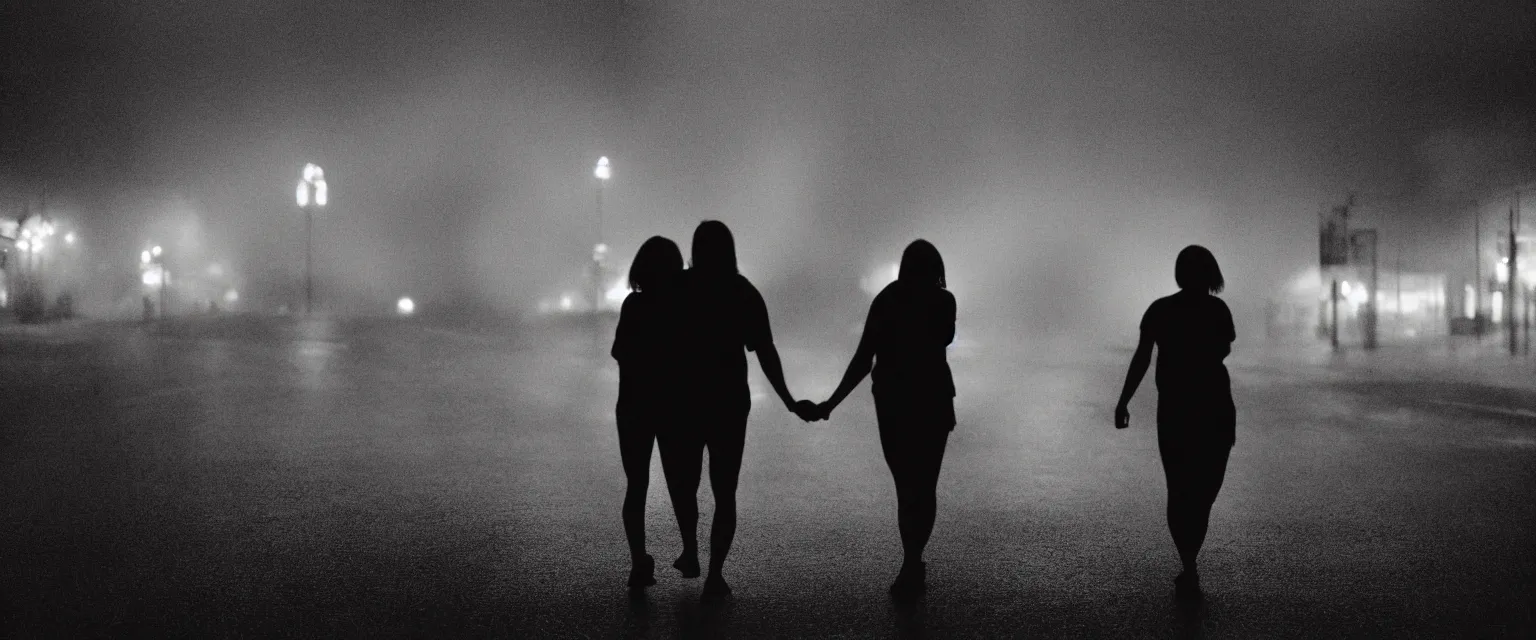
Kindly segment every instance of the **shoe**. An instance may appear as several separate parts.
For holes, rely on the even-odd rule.
[[[916,595],[926,590],[926,562],[919,561],[914,564],[904,564],[901,569],[896,579],[891,585],[889,590],[891,595],[899,597]]]
[[[702,598],[707,599],[713,599],[728,596],[732,593],[732,589],[726,582],[720,574],[711,574],[705,581],[702,593]]]
[[[1176,598],[1188,600],[1197,599],[1203,596],[1200,585],[1198,572],[1187,570],[1178,575],[1174,580]]]
[[[686,552],[680,555],[672,566],[679,571],[684,578],[697,578],[701,574],[699,561],[696,553],[691,554]]]
[[[633,561],[632,567],[628,581],[628,586],[635,588],[640,588],[657,584],[654,575],[654,558],[647,554],[642,557]]]

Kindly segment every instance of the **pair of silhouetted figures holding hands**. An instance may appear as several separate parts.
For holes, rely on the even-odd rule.
[[[694,232],[691,265],[685,271],[680,248],[666,237],[652,237],[639,248],[628,277],[633,293],[624,301],[612,351],[620,370],[617,422],[627,487],[622,516],[632,555],[630,587],[654,585],[654,561],[645,549],[644,512],[653,442],[659,447],[665,478],[685,548],[673,565],[685,577],[699,577],[697,494],[707,448],[711,491],[715,500],[705,598],[731,593],[721,571],[736,531],[736,492],[750,404],[745,351],[755,352],[766,378],[787,409],[807,421],[824,419],[870,374],[881,446],[895,483],[904,560],[890,591],[897,596],[915,595],[925,589],[926,565],[921,557],[935,523],[937,482],[948,436],[955,426],[954,385],[945,353],[955,334],[956,302],[946,288],[943,261],[935,246],[924,240],[913,241],[903,253],[897,278],[873,300],[857,349],[836,391],[823,403],[795,399],[787,388],[762,296],[737,270],[733,236],[723,222],[705,221]],[[1175,274],[1183,292],[1154,302],[1142,322],[1142,337],[1116,413],[1116,427],[1128,426],[1127,403],[1148,367],[1154,343],[1159,349],[1159,444],[1169,488],[1168,518],[1186,569],[1175,582],[1181,593],[1199,593],[1194,561],[1204,537],[1211,504],[1220,486],[1233,433],[1233,410],[1223,360],[1233,339],[1230,313],[1214,293],[1223,286],[1219,270],[1209,251],[1192,245],[1180,254]]]

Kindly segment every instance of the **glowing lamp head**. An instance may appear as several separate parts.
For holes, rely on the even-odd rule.
[[[303,207],[309,205],[309,185],[304,182],[300,182],[297,187],[296,194],[296,201],[299,207]]]
[[[66,244],[72,245],[76,242],[77,238],[76,234],[73,232],[69,232],[65,234],[64,240]]]
[[[161,246],[155,245],[157,246],[152,247],[150,251],[152,256],[157,257],[161,256],[163,251]]]
[[[312,182],[323,179],[323,170],[318,166],[312,163],[305,164],[302,174],[302,179],[306,182]]]
[[[19,251],[23,252],[27,252],[31,250],[31,245],[30,241],[26,240],[21,240],[16,243],[16,245]]]
[[[149,264],[152,258],[150,250],[145,250],[140,253],[141,264]]]
[[[594,171],[594,176],[600,180],[606,181],[611,178],[612,172],[609,160],[605,155],[599,159]]]
[[[321,207],[326,206],[328,198],[328,191],[326,183],[323,179],[316,181],[314,186],[315,192],[314,200],[316,205]]]
[[[402,297],[397,301],[396,310],[401,315],[411,315],[415,309],[414,301],[408,297]]]

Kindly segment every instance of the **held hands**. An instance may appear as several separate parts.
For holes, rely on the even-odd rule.
[[[1117,404],[1115,411],[1115,427],[1118,429],[1126,429],[1129,425],[1130,414],[1126,403],[1122,402]]]
[[[806,422],[810,422],[827,419],[829,412],[829,408],[825,408],[825,403],[819,405],[808,400],[799,400],[792,405],[791,410],[799,417]]]

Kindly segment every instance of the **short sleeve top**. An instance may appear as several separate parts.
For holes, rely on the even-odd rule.
[[[1175,393],[1230,392],[1230,381],[1223,362],[1236,335],[1230,309],[1220,298],[1202,292],[1182,292],[1156,300],[1148,309],[1141,322],[1141,333],[1155,342],[1157,349],[1156,385],[1160,393]]]
[[[865,330],[872,341],[875,363],[872,373],[872,389],[877,395],[898,394],[936,399],[949,399],[956,395],[951,371],[947,363],[946,350],[954,338],[956,317],[956,301],[949,291],[936,287],[916,287],[898,280],[882,290],[872,303]]]
[[[687,343],[690,354],[690,367],[701,392],[715,392],[748,393],[746,351],[753,351],[773,343],[766,305],[759,291],[744,277],[738,274],[704,274],[690,270],[685,277],[685,332],[682,337]]]

